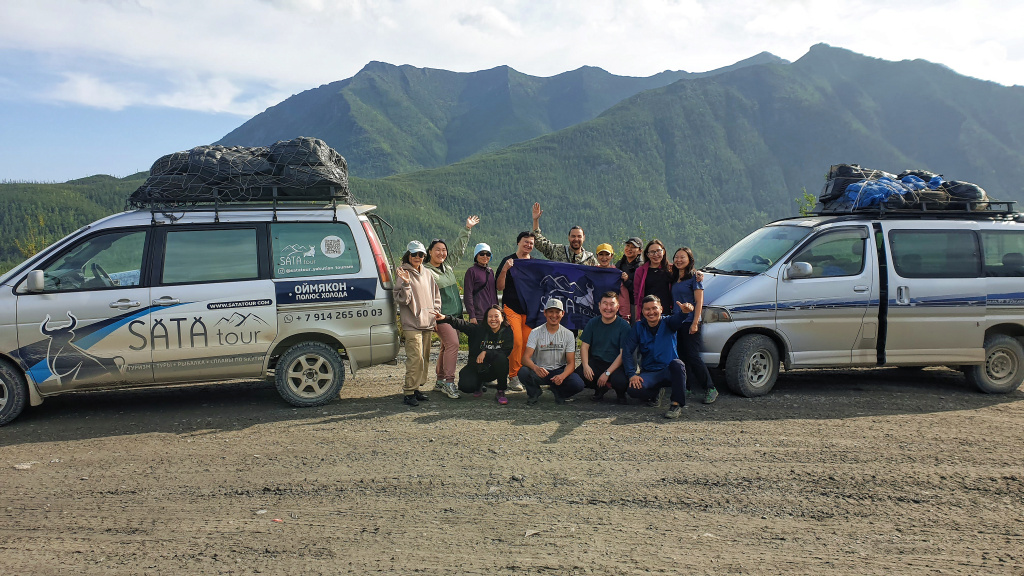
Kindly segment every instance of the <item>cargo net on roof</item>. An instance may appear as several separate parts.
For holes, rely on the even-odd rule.
[[[145,183],[132,193],[127,202],[128,208],[189,206],[201,203],[283,201],[352,201],[348,186],[347,163],[343,157],[321,140],[307,137],[277,142],[269,147],[226,147],[217,145],[201,146],[163,156],[155,162]]]
[[[823,213],[849,212],[865,209],[905,209],[924,208],[932,210],[962,210],[983,211],[989,209],[990,200],[984,189],[973,183],[944,179],[942,175],[923,170],[908,170],[896,175],[884,171],[864,168],[856,164],[832,165],[826,177],[826,183],[818,199]]]

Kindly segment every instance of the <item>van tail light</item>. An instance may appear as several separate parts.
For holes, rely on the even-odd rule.
[[[392,279],[389,266],[379,239],[370,222],[366,220],[362,220],[361,224],[367,237],[369,240],[380,280],[384,288],[391,288]]]

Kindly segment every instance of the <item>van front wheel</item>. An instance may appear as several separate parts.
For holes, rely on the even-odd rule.
[[[771,338],[758,334],[750,334],[740,338],[733,347],[728,356],[725,367],[726,383],[733,392],[746,397],[753,397],[767,394],[774,386],[779,370],[779,355],[777,346]]]
[[[968,381],[982,391],[988,393],[1010,393],[1019,388],[1024,378],[1024,348],[1019,340],[1009,336],[1000,334],[987,336],[984,343],[985,353],[985,364],[979,365],[967,366],[965,372]]]
[[[343,361],[337,351],[329,345],[319,342],[304,342],[291,347],[279,359],[275,373],[276,386],[279,393],[286,401],[295,406],[308,407],[324,405],[337,397],[344,382],[344,366]]]
[[[28,393],[26,381],[20,371],[5,362],[0,361],[0,426],[4,425],[15,419],[23,410],[27,401]]]

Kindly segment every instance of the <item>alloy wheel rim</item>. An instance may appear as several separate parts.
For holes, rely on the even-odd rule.
[[[288,369],[287,382],[292,391],[299,396],[309,398],[317,397],[329,388],[334,379],[334,369],[326,359],[316,354],[308,354],[296,358]]]
[[[746,372],[748,383],[755,386],[762,386],[767,379],[770,371],[769,354],[763,349],[757,351],[748,359]]]

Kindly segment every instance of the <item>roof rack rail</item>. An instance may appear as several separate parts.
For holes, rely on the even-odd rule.
[[[960,218],[966,217],[1000,219],[1013,219],[1024,216],[1015,209],[1016,201],[1001,201],[989,200],[979,201],[954,199],[949,201],[920,201],[910,206],[895,208],[886,206],[885,202],[876,206],[857,208],[829,209],[824,206],[811,214],[825,216],[856,215],[868,215],[884,218],[888,216],[895,217],[922,217],[939,218],[943,217]]]
[[[279,197],[277,187],[273,188],[271,200],[264,198],[240,202],[231,202],[221,201],[218,195],[214,194],[214,199],[209,201],[161,202],[154,201],[146,202],[146,206],[138,208],[150,210],[153,224],[156,224],[156,215],[161,214],[173,221],[181,218],[173,213],[198,212],[214,212],[214,222],[220,222],[220,211],[265,210],[269,207],[273,212],[272,221],[278,222],[278,212],[326,209],[331,209],[333,213],[333,220],[337,222],[337,210],[339,198],[352,206],[354,199],[350,194],[336,194],[335,187],[331,186],[328,199],[322,194],[306,196],[291,194]]]

